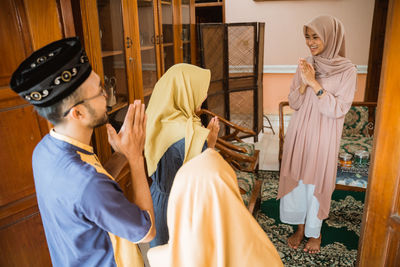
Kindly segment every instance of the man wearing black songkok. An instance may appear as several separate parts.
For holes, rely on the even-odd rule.
[[[106,94],[100,83],[100,78],[92,69],[77,37],[56,41],[38,50],[22,62],[11,78],[10,86],[15,92],[35,106],[37,112],[55,126],[39,143],[34,150],[32,162],[37,198],[53,266],[115,266],[120,265],[143,266],[143,262],[136,243],[148,242],[155,236],[153,206],[144,168],[143,150],[144,146],[146,117],[144,111],[144,105],[137,101],[130,105],[123,125],[118,135],[110,124],[106,125],[109,141],[115,151],[123,154],[127,159],[131,168],[134,203],[128,201],[115,181],[104,169],[93,152],[90,142],[94,128],[107,123]]]

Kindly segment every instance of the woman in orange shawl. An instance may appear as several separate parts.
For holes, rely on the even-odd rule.
[[[275,248],[265,233],[245,207],[240,195],[235,173],[225,160],[214,149],[208,149],[183,165],[176,175],[171,191],[168,204],[167,219],[169,234],[169,242],[165,245],[151,248],[147,254],[151,267],[163,266],[178,267],[197,266],[212,267],[275,266],[283,266],[280,258]]]

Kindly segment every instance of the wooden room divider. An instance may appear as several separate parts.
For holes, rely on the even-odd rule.
[[[213,23],[199,24],[198,29],[200,45],[201,66],[211,70],[211,82],[207,98],[203,107],[241,126],[252,129],[258,134],[263,129],[263,69],[264,47],[264,37],[265,23],[252,22],[250,23]],[[257,141],[257,134],[254,139]],[[229,129],[224,129],[228,133]]]

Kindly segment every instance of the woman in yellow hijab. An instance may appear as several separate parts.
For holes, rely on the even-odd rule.
[[[161,266],[166,267],[220,267],[267,266],[271,267],[283,265],[275,248],[265,233],[245,207],[241,198],[234,170],[228,164],[214,149],[207,149],[206,151],[186,163],[177,173],[170,195],[168,206],[168,225],[170,238],[168,244],[150,249],[147,254],[151,267]]]
[[[161,78],[157,83],[151,97],[146,112],[147,118],[145,152],[148,174],[152,178],[153,182],[150,189],[153,201],[157,235],[150,244],[151,247],[168,243],[168,233],[166,217],[169,193],[177,171],[184,163],[200,153],[208,147],[214,147],[219,129],[218,119],[213,118],[207,128],[202,127],[200,119],[195,113],[206,98],[210,80],[210,71],[188,64],[178,64],[171,67]]]

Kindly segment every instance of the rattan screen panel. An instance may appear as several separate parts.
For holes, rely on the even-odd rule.
[[[212,112],[213,112],[218,115],[224,117],[225,115],[224,95],[222,94],[218,94],[216,95],[208,96],[207,103],[207,109],[212,110]]]
[[[254,91],[249,90],[247,91],[243,91],[231,93],[229,94],[230,110],[230,121],[231,121],[241,126],[253,129],[254,105]]]
[[[213,95],[219,93],[223,93],[224,91],[223,82],[221,81],[214,81],[216,82],[211,82],[208,91],[208,96]],[[223,104],[223,103],[224,102],[220,103]],[[212,75],[211,76],[212,78]]]
[[[228,30],[228,51],[229,77],[236,76],[243,76],[250,75],[254,74],[255,70],[254,62],[255,58],[255,29],[254,25],[241,26],[237,26],[229,25]]]
[[[255,77],[251,77],[249,78],[233,79],[229,79],[229,91],[231,91],[239,89],[253,89],[257,87],[256,80],[255,82]]]
[[[202,39],[201,42],[202,42],[203,56],[202,58],[203,62],[203,67],[210,70],[212,74],[212,81],[219,80],[223,80],[224,62],[224,24],[218,25],[203,25],[200,27]]]
[[[199,34],[201,61],[203,67],[211,70],[212,80],[206,102],[204,107],[220,115],[233,122],[258,132],[262,129],[262,101],[263,97],[262,90],[264,35],[264,23],[250,22],[251,23],[205,24],[199,24]],[[217,94],[222,94],[217,102],[209,105],[208,101]],[[213,81],[219,83],[213,85]]]
[[[263,129],[263,119],[264,121],[263,114],[263,78],[264,58],[264,54],[265,24],[261,23],[257,26],[259,26],[258,37],[258,60],[257,65],[258,71],[257,69],[258,74],[257,81],[257,105],[259,110],[257,112],[257,125],[256,129]]]

